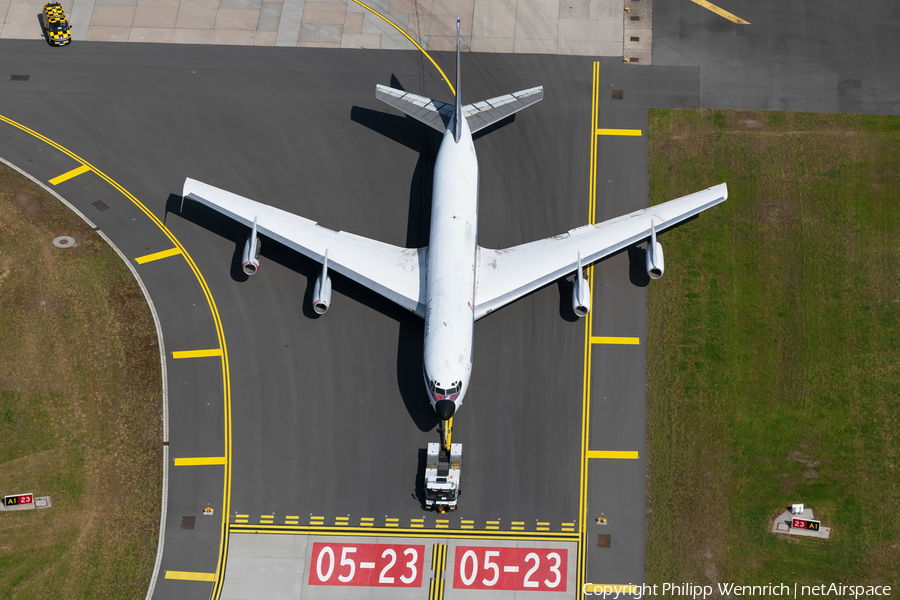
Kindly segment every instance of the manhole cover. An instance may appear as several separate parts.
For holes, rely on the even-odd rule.
[[[69,236],[61,236],[53,239],[53,245],[59,248],[69,248],[75,246],[75,239]]]

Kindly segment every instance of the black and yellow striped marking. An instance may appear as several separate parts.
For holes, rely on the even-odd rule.
[[[443,572],[446,567],[447,551],[447,544],[435,544],[433,547],[432,568],[433,574],[429,584],[429,600],[443,600],[444,586]]]

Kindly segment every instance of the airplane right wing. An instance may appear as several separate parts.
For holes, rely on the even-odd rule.
[[[579,256],[583,265],[588,265],[623,249],[649,238],[653,227],[659,232],[671,227],[727,199],[727,187],[724,183],[700,192],[641,210],[595,225],[588,224],[556,236],[506,249],[495,250],[479,247],[479,255],[475,296],[475,320],[479,319],[527,294],[572,272],[577,268]]]
[[[327,251],[328,267],[424,318],[425,280],[427,248],[411,249],[402,248],[346,232],[327,229],[310,220],[192,179],[186,178],[182,196],[202,203],[250,228],[256,222],[259,233],[277,241],[320,263],[324,260]]]

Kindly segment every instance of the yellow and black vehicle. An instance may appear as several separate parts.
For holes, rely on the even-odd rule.
[[[71,41],[71,28],[67,20],[63,9],[59,2],[51,3],[45,5],[43,11],[42,18],[45,34],[49,43],[57,46],[68,45]]]

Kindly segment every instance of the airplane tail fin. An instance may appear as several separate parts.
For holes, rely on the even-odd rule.
[[[454,104],[449,104],[379,84],[376,88],[376,98],[388,104],[398,110],[443,133],[451,129],[456,142],[460,140],[462,118],[466,119],[471,133],[475,133],[543,99],[543,87],[540,86],[466,105],[461,105],[461,41],[460,20],[458,16],[457,23],[456,83]]]

